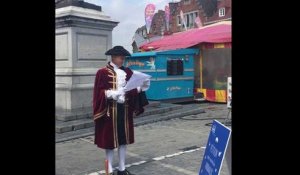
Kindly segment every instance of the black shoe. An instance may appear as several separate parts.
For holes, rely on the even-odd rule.
[[[126,169],[123,171],[118,171],[118,174],[116,175],[135,175],[131,173]]]

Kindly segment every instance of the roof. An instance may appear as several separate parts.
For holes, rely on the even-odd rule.
[[[134,41],[135,41],[138,47],[139,47],[145,44],[146,42],[147,44],[147,37],[146,39],[140,34],[135,33],[134,37]],[[154,36],[148,39],[151,41],[149,42],[154,41],[161,39],[161,36]]]
[[[165,51],[161,51],[155,52],[157,51],[143,52],[139,52],[131,54],[131,57],[145,57],[149,56],[166,55],[180,55],[184,54],[182,55],[191,54],[198,54],[199,50],[200,49],[182,49],[178,50],[173,50]]]
[[[143,45],[139,48],[146,51],[151,49],[154,50],[158,51],[167,50],[172,50],[186,48],[202,43],[222,43],[231,42],[231,22],[221,22],[219,23],[218,23],[200,28],[191,29],[187,31],[175,33],[171,35],[167,36],[164,36],[162,39],[155,41],[150,42]]]

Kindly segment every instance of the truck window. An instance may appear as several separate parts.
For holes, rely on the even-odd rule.
[[[167,60],[167,75],[183,75],[183,61],[180,59],[173,59],[171,60]]]

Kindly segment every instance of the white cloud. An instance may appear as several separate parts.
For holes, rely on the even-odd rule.
[[[106,14],[112,17],[112,19],[116,20],[120,22],[117,27],[113,28],[113,38],[112,40],[113,46],[117,45],[121,45],[125,47],[128,51],[132,52],[132,38],[137,28],[142,26],[145,24],[144,15],[144,9],[148,3],[152,3],[156,5],[156,11],[160,10],[158,9],[164,10],[165,5],[167,5],[170,0],[84,0],[87,2],[95,4],[102,6],[102,11]]]

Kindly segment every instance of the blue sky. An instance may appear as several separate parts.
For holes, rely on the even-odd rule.
[[[87,2],[102,6],[102,11],[107,15],[111,16],[111,18],[120,22],[117,27],[113,28],[113,37],[112,42],[113,46],[117,45],[121,45],[125,47],[128,51],[132,52],[132,48],[131,45],[133,40],[132,40],[134,33],[137,28],[142,26],[145,24],[144,15],[144,9],[148,3],[152,3],[156,5],[156,11],[160,10],[158,9],[164,10],[165,5],[172,0],[83,0]]]

